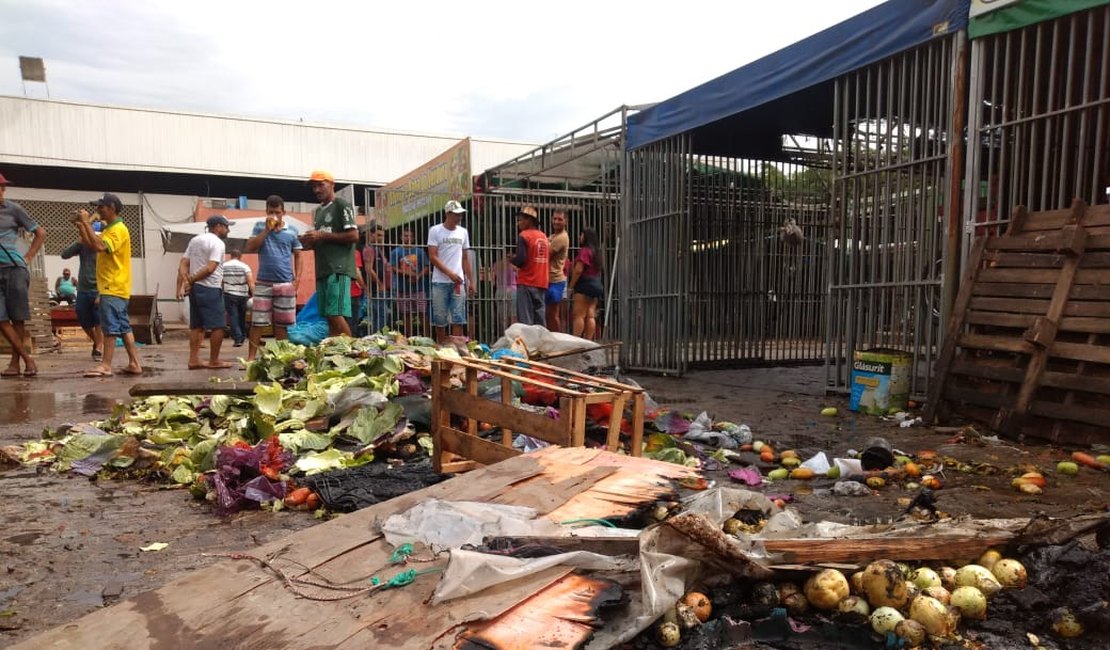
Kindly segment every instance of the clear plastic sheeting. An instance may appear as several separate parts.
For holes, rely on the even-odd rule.
[[[565,529],[546,519],[536,519],[537,512],[532,508],[485,503],[460,501],[452,502],[433,499],[421,503],[406,511],[388,517],[382,525],[382,532],[388,543],[396,547],[406,543],[422,543],[436,551],[459,548],[464,545],[481,545],[485,537],[504,536],[557,536],[565,533]]]
[[[538,558],[516,558],[454,548],[451,552],[450,562],[434,594],[432,604],[438,604],[445,601],[473,595],[490,587],[534,574],[556,566],[563,566],[586,570],[634,572],[639,570],[639,559],[629,556],[610,556],[582,551],[564,553]],[[486,613],[480,618],[489,618],[492,614]]]
[[[710,569],[712,562],[706,562],[708,549],[663,523],[644,530],[640,536],[640,594],[630,593],[629,617],[610,623],[596,632],[587,646],[587,650],[602,650],[628,641],[647,628],[682,597],[688,588]],[[760,493],[728,487],[720,487],[693,495],[685,500],[683,512],[704,517],[718,528],[737,511],[744,509],[754,509],[769,513],[777,510],[772,502]],[[767,559],[766,553],[756,538],[741,536],[729,540],[750,559],[756,561]],[[781,530],[787,530],[784,521]]]
[[[573,371],[583,371],[592,367],[604,367],[609,365],[607,349],[590,349],[597,347],[597,342],[563,333],[552,332],[541,325],[527,325],[516,323],[509,326],[504,332],[504,336],[491,346],[493,350],[508,349],[522,343],[526,347],[529,358],[542,360],[542,357],[579,350],[589,351],[552,359],[548,363]]]

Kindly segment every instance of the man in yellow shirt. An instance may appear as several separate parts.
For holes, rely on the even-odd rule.
[[[128,305],[131,293],[131,245],[130,234],[120,215],[123,204],[115,194],[105,193],[99,200],[91,202],[104,225],[99,235],[93,230],[90,213],[83,208],[75,219],[82,243],[97,251],[97,287],[99,294],[98,310],[105,343],[102,362],[85,373],[84,377],[107,377],[113,375],[112,362],[116,337],[122,338],[128,355],[129,364],[120,372],[132,375],[142,375],[142,370],[128,316]]]

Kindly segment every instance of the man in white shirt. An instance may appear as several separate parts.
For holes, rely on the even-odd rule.
[[[463,336],[463,327],[467,322],[466,295],[475,293],[476,286],[471,275],[471,265],[468,260],[470,244],[467,230],[459,224],[466,211],[458,201],[452,200],[446,202],[444,223],[431,227],[428,236],[428,253],[433,270],[431,279],[432,297],[432,323],[436,338],[441,344],[446,342],[449,327],[451,336]]]
[[[225,252],[225,240],[229,232],[230,222],[222,215],[213,215],[206,221],[208,231],[193,238],[189,243],[179,265],[177,296],[180,301],[187,295],[189,299],[190,325],[190,346],[188,369],[220,369],[233,367],[231,363],[221,360],[219,356],[226,323],[222,287],[223,272],[222,265]],[[200,362],[200,349],[207,331],[210,338],[210,355],[208,363]]]
[[[223,290],[224,304],[234,343],[234,347],[241,347],[247,337],[246,309],[249,297],[253,295],[254,285],[253,273],[248,265],[241,261],[241,251],[236,249],[229,252],[231,259],[224,262],[222,266],[223,276]]]

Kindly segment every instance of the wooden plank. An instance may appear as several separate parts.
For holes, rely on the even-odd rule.
[[[968,560],[978,556],[989,547],[1004,545],[1014,538],[1015,532],[999,531],[964,536],[954,535],[924,535],[912,537],[846,538],[766,539],[762,542],[768,552],[782,554],[782,561],[804,563],[847,562],[864,563],[879,559],[896,557],[901,561],[944,561]]]
[[[481,465],[490,465],[520,455],[522,452],[513,448],[501,445],[450,427],[440,427],[442,450],[456,454]]]
[[[1044,314],[1048,307],[1050,300],[973,297],[969,304],[970,309],[981,311],[996,311],[1021,313]]]
[[[1060,254],[1053,251],[1047,252],[1022,252],[990,251],[984,254],[984,260],[994,266],[1008,268],[1057,268],[1061,267],[1065,258]]]
[[[1099,345],[1092,345],[1084,343],[1068,343],[1058,341],[1051,346],[1050,354],[1054,357],[1108,364],[1110,364],[1110,347]]]
[[[952,363],[949,370],[951,374],[1019,384],[1024,379],[1024,370],[1008,363],[1004,365],[983,363],[988,359],[958,359]]]
[[[1051,371],[1046,371],[1042,379],[1042,385],[1047,387],[1110,395],[1110,377],[1095,377],[1088,375]],[[1110,403],[1108,408],[1100,425],[1110,426]]]
[[[1027,328],[1033,324],[1038,316],[1031,314],[1019,314],[1003,312],[981,311],[972,310],[967,312],[966,320],[969,325],[983,325],[996,327]]]
[[[1047,233],[1030,236],[1011,236],[989,237],[985,247],[990,250],[1007,251],[1044,251],[1055,252],[1061,245],[1064,239],[1057,233]]]
[[[1023,340],[1002,336],[966,333],[958,337],[958,344],[961,348],[1030,354],[1035,350],[1034,346]]]
[[[1001,283],[1034,284],[1055,283],[1060,272],[1056,269],[1033,269],[1011,268],[986,268],[981,270],[977,282],[990,283]]]
[[[1030,268],[987,268],[982,270],[977,282],[988,283],[1027,284],[1055,284],[1065,266],[1060,269]],[[1104,268],[1089,268],[1076,271],[1074,275],[1074,284],[1103,286],[1110,283],[1110,269]],[[1078,270],[1078,259],[1075,264]]]
[[[1089,209],[1084,201],[1076,200],[1070,208],[1036,212],[1028,214],[1021,231],[1028,233],[1039,231],[1051,231],[1058,230],[1071,223],[1075,223],[1077,208],[1076,204],[1083,203],[1079,211],[1086,209],[1088,213],[1084,219],[1084,224],[1092,226],[1105,226],[1110,225],[1110,210],[1106,210],[1104,206],[1095,206]]]
[[[989,284],[977,284],[971,289],[974,296],[1025,298],[1046,298],[1050,298],[1054,289],[1054,284],[1030,284],[993,283]]]
[[[597,614],[600,607],[615,604],[622,594],[622,589],[615,581],[578,574],[570,574],[555,582],[529,600],[518,605],[505,614],[492,621],[471,623],[457,639],[455,647],[460,649],[473,648],[495,648],[499,650],[532,650],[536,648],[579,648],[584,646],[601,622]]]
[[[977,390],[970,389],[962,386],[958,387],[949,385],[945,389],[944,397],[947,399],[957,403],[965,403],[973,405],[990,407],[995,409],[1006,406],[1012,403],[1012,397],[1006,394],[1000,393],[989,393]]]
[[[1005,312],[1042,315],[1046,313],[1050,304],[1050,300],[1031,300],[1000,298],[976,297],[970,301],[970,309],[980,311]],[[1110,303],[1090,301],[1079,301],[1071,296],[1063,311],[1065,316],[1103,318],[1110,318]]]
[[[478,372],[477,368],[471,367],[467,367],[465,371],[465,386],[467,394],[476,399],[478,395]],[[467,420],[467,433],[471,436],[477,436],[479,432],[479,419],[470,416]]]
[[[633,398],[633,410],[632,431],[630,441],[631,455],[637,457],[641,456],[643,444],[643,437],[645,417],[645,397],[643,393],[636,393]]]
[[[432,365],[432,383],[431,396],[432,400],[431,419],[431,429],[433,440],[433,451],[432,455],[433,467],[436,472],[443,473],[444,453],[442,438],[440,431],[441,427],[450,426],[450,413],[445,407],[443,400],[444,392],[449,389],[449,381],[448,366],[436,360]]]
[[[1067,303],[1071,287],[1081,274],[1079,270],[1079,260],[1086,249],[1087,236],[1081,226],[1069,225],[1064,227],[1064,237],[1068,244],[1068,257],[1056,280],[1056,287],[1046,314],[1037,320],[1025,337],[1033,343],[1036,348],[1026,369],[1026,376],[1019,390],[1013,409],[1015,413],[1022,414],[1027,412],[1049,361],[1048,349],[1053,348],[1057,333],[1056,324],[1062,316]],[[1071,224],[1082,224],[1086,222],[1085,204],[1076,200],[1069,220]]]
[[[136,383],[130,387],[129,394],[133,397],[162,396],[209,395],[253,396],[257,382],[234,381],[224,382],[196,381],[192,382],[152,382]]]
[[[607,451],[614,452],[618,451],[620,442],[621,428],[626,402],[629,396],[628,394],[622,392],[616,398],[613,405],[607,430]]]
[[[545,416],[502,404],[479,396],[473,396],[458,390],[444,390],[440,396],[443,407],[447,412],[507,427],[519,433],[524,433],[551,443],[565,446],[569,444],[563,429],[564,423],[559,420],[554,420]]]
[[[1061,269],[1066,258],[1065,254],[1053,251],[1045,252],[1020,252],[990,251],[984,254],[984,260],[991,264],[994,268],[1014,269],[1018,268],[1039,269]],[[1110,252],[1089,252],[1083,255],[1079,268],[1086,269],[1100,269],[1110,267]]]
[[[1103,427],[1110,426],[1110,412],[1105,408],[1099,408],[1039,400],[1032,402],[1028,410],[1033,414],[1057,420],[1064,420],[1083,423]]]
[[[1096,334],[1110,334],[1110,318],[1063,317],[1058,326],[1059,331]]]

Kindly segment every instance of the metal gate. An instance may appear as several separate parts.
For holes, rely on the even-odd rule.
[[[968,241],[977,235],[994,234],[1010,220],[1013,207],[1024,204],[1031,212],[1067,208],[1076,197],[1093,204],[1110,202],[1110,42],[1110,4],[1019,29],[972,40],[969,100],[969,132],[978,146],[969,146],[966,185],[978,191],[965,193],[965,235]]]
[[[621,330],[624,363],[628,368],[680,374],[685,372],[687,363],[687,302],[686,295],[688,264],[690,255],[688,177],[690,138],[683,134],[627,153],[623,172],[626,180],[623,196],[624,229],[621,257],[621,312],[624,318]]]
[[[823,355],[824,248],[830,188],[829,169],[825,167],[710,156],[694,156],[690,168],[690,230],[688,288],[689,332],[688,363],[691,368],[760,363],[821,362]]]
[[[945,264],[945,216],[958,204],[946,189],[951,188],[949,158],[952,141],[953,102],[960,35],[939,39],[836,79],[833,215],[835,229],[827,246],[829,283],[827,326],[826,378],[829,390],[845,392],[849,389],[850,363],[853,351],[873,347],[893,348],[913,354],[912,393],[925,393],[946,313],[941,291]]]

